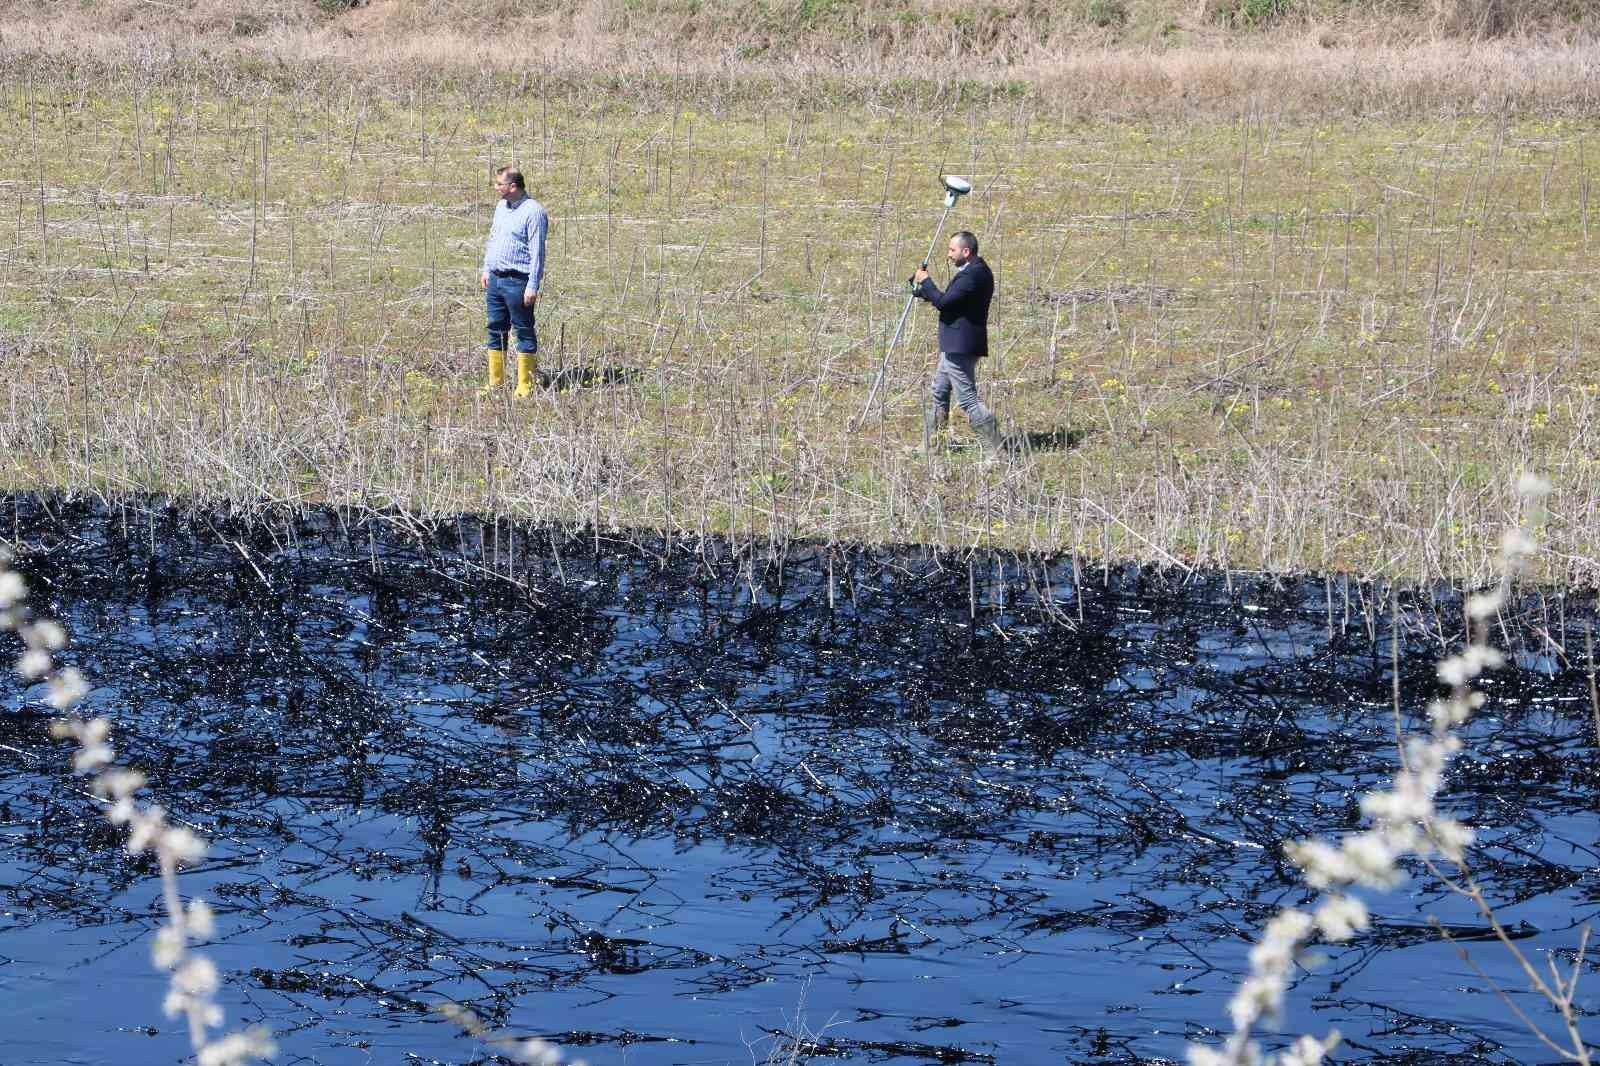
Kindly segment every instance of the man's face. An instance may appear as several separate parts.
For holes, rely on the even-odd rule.
[[[965,264],[972,254],[958,238],[952,237],[948,243],[947,252],[947,259],[952,267],[958,268]]]
[[[495,176],[494,185],[498,195],[501,199],[509,202],[514,200],[519,196],[521,191],[517,185],[504,176]]]

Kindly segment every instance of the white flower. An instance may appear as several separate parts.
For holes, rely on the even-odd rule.
[[[194,899],[188,904],[185,925],[188,933],[196,939],[204,940],[211,937],[215,929],[214,912],[204,899]]]
[[[90,773],[111,762],[115,756],[113,749],[104,744],[93,744],[81,748],[74,754],[73,761],[74,772],[80,774]]]
[[[1436,671],[1439,681],[1453,688],[1461,687],[1470,677],[1466,660],[1459,656],[1452,656],[1442,660],[1437,666]]]
[[[197,1020],[201,1026],[211,1028],[219,1026],[223,1020],[223,1013],[220,1007],[211,1002],[205,997],[191,994],[178,986],[175,977],[163,1002],[163,1011],[170,1017],[176,1017],[181,1014],[187,1014]]]
[[[1278,1060],[1279,1066],[1319,1066],[1323,1059],[1341,1041],[1341,1034],[1336,1030],[1332,1030],[1326,1038],[1320,1040],[1309,1035],[1302,1035]]]
[[[1309,934],[1314,920],[1305,912],[1292,908],[1285,908],[1278,911],[1264,928],[1263,939],[1297,944]]]
[[[159,806],[152,806],[144,811],[135,813],[131,819],[131,829],[125,848],[130,855],[138,855],[154,845],[164,826],[164,810]]]
[[[115,766],[100,775],[94,780],[92,788],[96,795],[117,799],[124,799],[136,792],[147,782],[145,776],[140,772]]]
[[[55,674],[50,680],[50,692],[46,699],[50,706],[57,710],[65,710],[77,704],[89,691],[88,687],[79,671],[72,667],[67,667]]]
[[[57,651],[66,646],[66,632],[61,625],[51,620],[42,620],[33,624],[30,631],[31,636],[30,642],[49,651]]]
[[[1229,1009],[1235,1030],[1245,1030],[1260,1018],[1275,1018],[1280,1011],[1284,993],[1282,979],[1255,975],[1245,980],[1230,1002]]]
[[[1380,835],[1368,832],[1346,837],[1341,850],[1357,874],[1355,880],[1376,888],[1389,888],[1401,882],[1404,878],[1395,863],[1396,857],[1394,850]]]
[[[1319,840],[1310,839],[1289,843],[1284,850],[1289,860],[1301,868],[1309,885],[1316,888],[1326,888],[1332,885],[1350,883],[1356,879],[1356,871],[1343,852]]]
[[[521,1061],[539,1066],[559,1066],[561,1059],[559,1047],[537,1037],[532,1037],[520,1042],[515,1049],[515,1054]]]
[[[196,1059],[199,1066],[233,1066],[249,1059],[240,1034],[231,1033],[208,1043],[198,1051]]]
[[[1249,960],[1254,973],[1282,973],[1288,970],[1293,960],[1295,945],[1291,942],[1279,939],[1263,938],[1254,945],[1249,954]]]
[[[1442,770],[1445,761],[1443,748],[1434,738],[1426,736],[1410,736],[1405,739],[1404,746],[1408,768],[1424,779]],[[1398,782],[1402,776],[1412,776],[1403,771],[1395,776]]]
[[[17,660],[15,668],[18,675],[27,680],[35,680],[48,673],[52,665],[52,658],[48,652],[39,648],[29,648]]]
[[[185,944],[182,932],[173,925],[167,924],[158,929],[153,939],[151,949],[153,962],[156,967],[163,970],[169,970],[178,963],[182,956]]]
[[[1199,1044],[1189,1044],[1186,1052],[1186,1056],[1189,1066],[1233,1066],[1232,1060],[1227,1056],[1219,1052]]]
[[[1476,594],[1469,597],[1467,601],[1467,613],[1470,619],[1477,621],[1481,621],[1495,614],[1504,603],[1504,597],[1502,592],[1497,588],[1491,592]]]
[[[174,988],[193,997],[209,997],[219,988],[219,976],[215,966],[206,956],[197,954],[190,956],[174,974],[172,979]]]
[[[1506,531],[1502,538],[1502,552],[1509,560],[1532,554],[1536,549],[1536,543],[1527,533],[1520,529],[1511,529]]]
[[[192,865],[204,857],[207,849],[207,842],[188,829],[180,826],[169,828],[161,835],[161,847],[181,864]]]
[[[1445,857],[1458,864],[1463,861],[1465,849],[1473,843],[1476,834],[1471,829],[1454,820],[1445,818],[1437,818],[1430,823],[1429,832],[1434,843]]]
[[[482,1028],[475,1014],[453,1001],[447,1000],[434,1008],[448,1019],[457,1023],[470,1032],[475,1033]]]
[[[1370,921],[1367,909],[1360,899],[1339,893],[1329,898],[1315,911],[1315,918],[1318,928],[1326,939],[1337,942],[1349,939],[1356,931],[1368,928]]]
[[[12,570],[0,571],[0,607],[8,608],[25,599],[27,594],[26,584],[21,576]]]
[[[1472,644],[1463,653],[1467,660],[1477,668],[1477,672],[1487,669],[1497,669],[1504,665],[1505,660],[1503,654],[1499,649],[1483,644]]]
[[[253,1027],[241,1032],[230,1033],[206,1044],[197,1054],[197,1063],[201,1066],[238,1066],[253,1059],[270,1057],[276,1053],[276,1048],[267,1030],[262,1027]]]
[[[1531,472],[1525,472],[1518,478],[1517,489],[1518,494],[1528,499],[1539,499],[1551,493],[1552,489],[1551,483],[1543,477]]]
[[[1397,858],[1412,851],[1422,852],[1427,846],[1426,839],[1415,822],[1401,823],[1383,823],[1373,834],[1390,853]],[[1364,872],[1357,880],[1369,886],[1387,888],[1400,884],[1405,878],[1396,864],[1391,879],[1380,881],[1370,880]]]
[[[1486,669],[1496,669],[1503,665],[1504,657],[1498,650],[1481,644],[1473,644],[1459,655],[1446,658],[1439,663],[1436,669],[1439,680],[1453,688],[1458,688],[1475,678]]]
[[[1436,731],[1452,729],[1464,723],[1470,716],[1472,708],[1468,700],[1453,696],[1448,699],[1431,701],[1427,708],[1427,714]]]
[[[1398,774],[1396,790],[1367,793],[1361,799],[1360,808],[1366,816],[1384,822],[1401,823],[1425,819],[1432,813],[1432,804],[1416,787],[1406,788],[1399,787],[1399,779],[1410,775]]]

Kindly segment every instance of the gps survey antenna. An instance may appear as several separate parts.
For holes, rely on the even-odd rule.
[[[967,179],[953,175],[945,175],[942,180],[946,191],[946,195],[944,203],[946,210],[953,208],[958,198],[971,192],[971,184]],[[937,230],[934,237],[937,241]]]
[[[941,181],[945,192],[944,210],[933,232],[927,253],[921,263],[922,268],[926,269],[935,249],[949,213],[960,197],[971,192],[972,188],[971,182],[965,178],[954,175],[944,175]],[[864,421],[871,408],[884,379],[890,356],[902,334],[915,298],[914,293],[908,297],[894,333],[884,353],[880,367],[858,421]]]

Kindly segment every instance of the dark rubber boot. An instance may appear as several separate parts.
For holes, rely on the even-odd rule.
[[[977,419],[974,419],[971,424],[973,430],[985,450],[997,454],[1002,453],[1005,449],[1005,443],[998,426],[998,419],[992,414],[987,414]]]
[[[930,405],[925,411],[923,449],[925,453],[931,453],[943,449],[948,417],[948,409]]]

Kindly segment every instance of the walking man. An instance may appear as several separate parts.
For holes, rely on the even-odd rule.
[[[978,240],[972,232],[963,230],[950,236],[946,257],[955,271],[946,290],[941,291],[931,279],[925,266],[919,267],[912,279],[913,294],[931,303],[939,312],[938,338],[941,357],[931,382],[930,404],[925,415],[924,446],[931,449],[946,425],[952,391],[981,443],[989,450],[999,451],[1003,444],[996,417],[979,400],[976,383],[977,360],[987,355],[987,318],[995,287],[993,273],[978,253]]]
[[[499,197],[485,251],[480,282],[486,294],[487,324],[487,391],[502,386],[509,331],[514,328],[518,352],[516,397],[528,397],[538,379],[537,341],[535,311],[544,269],[548,216],[544,207],[526,193],[524,174],[513,166],[501,166],[496,172],[495,188]]]

